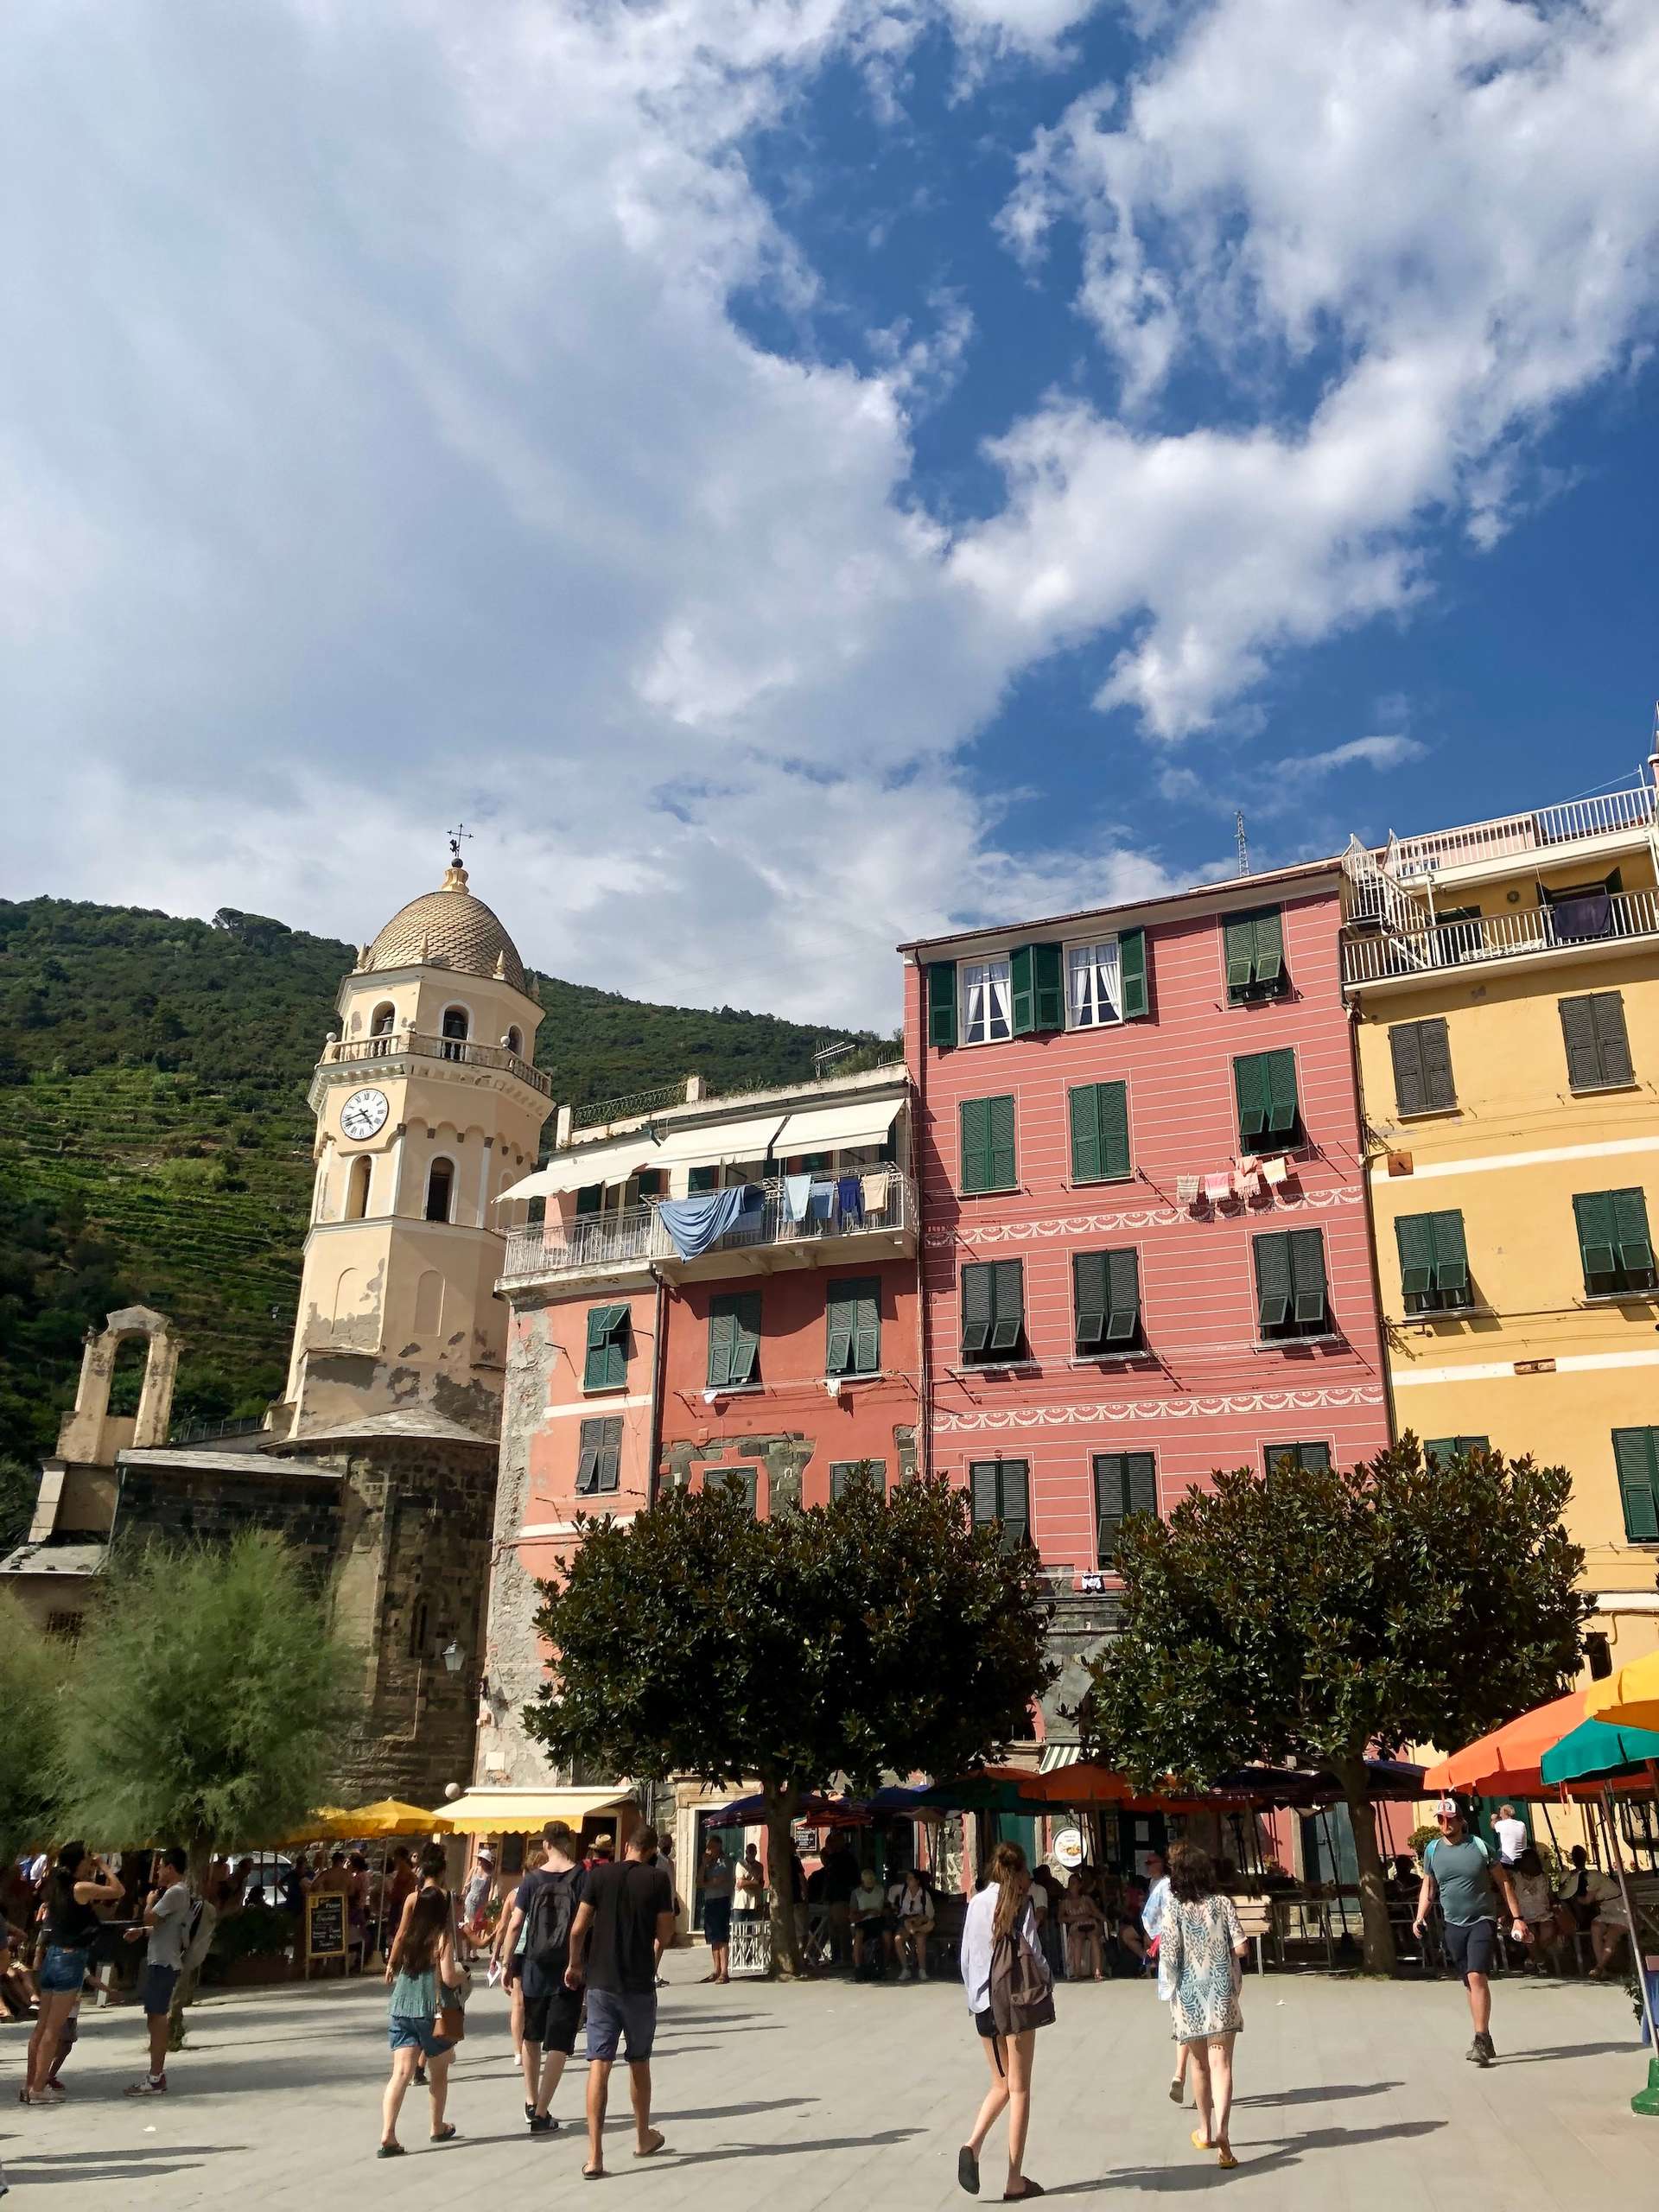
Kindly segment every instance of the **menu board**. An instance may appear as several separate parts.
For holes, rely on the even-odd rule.
[[[306,1898],[306,1951],[308,1959],[345,1956],[346,1949],[346,1899],[342,1892],[315,1892]]]

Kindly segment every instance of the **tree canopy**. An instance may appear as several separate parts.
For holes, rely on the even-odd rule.
[[[1249,1761],[1331,1768],[1342,1782],[1357,1840],[1368,1964],[1380,1971],[1393,1963],[1373,1818],[1364,1788],[1363,1759],[1431,1743],[1451,1749],[1562,1691],[1578,1670],[1587,1600],[1578,1586],[1585,1554],[1569,1539],[1561,1517],[1572,1486],[1567,1471],[1481,1451],[1430,1465],[1412,1436],[1366,1465],[1313,1471],[1282,1459],[1263,1478],[1245,1468],[1217,1475],[1213,1490],[1192,1491],[1162,1521],[1143,1515],[1124,1521],[1115,1562],[1125,1582],[1122,1630],[1095,1663],[1090,1717],[1103,1757],[1147,1783],[1168,1774],[1202,1783]]]
[[[852,1484],[835,1503],[755,1520],[738,1487],[711,1478],[701,1491],[671,1491],[629,1522],[588,1522],[562,1579],[544,1585],[537,1626],[558,1654],[557,1674],[525,1715],[555,1759],[594,1763],[641,1779],[694,1773],[713,1785],[758,1779],[767,1798],[777,1956],[798,1963],[785,1869],[791,1820],[804,1795],[842,1777],[854,1789],[875,1786],[885,1771],[955,1773],[996,1753],[1026,1726],[1030,1705],[1053,1676],[1045,1649],[1047,1595],[1034,1551],[1003,1548],[998,1530],[972,1525],[964,1497],[941,1480],[913,1480],[884,1496],[875,1484]]]
[[[343,1648],[296,1554],[274,1535],[245,1530],[226,1547],[175,1549],[158,1544],[116,1560],[82,1633],[65,1730],[67,1808],[71,1822],[114,1848],[149,1841],[183,1843],[198,1876],[216,1849],[270,1840],[318,1805],[344,1718],[352,1654]]]
[[[54,1646],[41,1636],[12,1592],[0,1590],[0,1710],[5,1723],[0,1729],[0,1860],[10,1861],[25,1849],[43,1848],[55,1836],[59,1823],[66,1645]]]

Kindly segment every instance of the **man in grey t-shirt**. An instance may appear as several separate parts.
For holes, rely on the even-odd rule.
[[[149,2067],[148,2077],[130,2086],[125,2094],[133,2097],[164,2094],[168,2088],[165,2068],[173,1995],[181,1971],[191,1930],[192,1900],[187,1879],[188,1854],[176,1846],[160,1854],[155,1864],[152,1885],[141,1927],[129,1931],[127,1941],[136,1941],[149,1931],[141,1996],[149,2031]]]
[[[1448,1958],[1464,1980],[1475,2033],[1466,2057],[1484,2068],[1497,2056],[1490,2032],[1491,1997],[1489,1979],[1498,1932],[1498,1890],[1502,1893],[1515,1939],[1525,1942],[1528,1929],[1520,1915],[1510,1870],[1467,1829],[1458,1799],[1447,1796],[1437,1806],[1438,1836],[1425,1847],[1423,1876],[1414,1925],[1420,1938],[1437,1893],[1442,1910],[1444,1941]]]

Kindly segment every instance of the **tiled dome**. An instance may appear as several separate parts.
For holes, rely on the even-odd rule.
[[[499,976],[527,995],[525,971],[516,947],[493,912],[467,889],[467,871],[454,864],[446,872],[442,888],[417,896],[391,918],[368,948],[363,969],[372,970],[423,964],[480,976]]]

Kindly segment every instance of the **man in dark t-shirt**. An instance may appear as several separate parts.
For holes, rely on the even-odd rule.
[[[587,1879],[579,1865],[580,1840],[564,1823],[551,1821],[544,1827],[542,1866],[525,1873],[516,1892],[504,1944],[507,1955],[514,1955],[523,1930],[524,1944],[520,1967],[524,2027],[521,2058],[524,2078],[526,2120],[531,2134],[550,2134],[557,2126],[550,2112],[551,2098],[575,2043],[581,2010],[581,1994],[566,1985],[569,1935]]]
[[[626,2046],[637,2134],[636,2156],[649,2157],[664,2147],[664,2134],[650,2126],[651,2057],[657,2014],[657,1968],[660,1955],[675,1940],[676,1916],[672,1880],[655,1859],[659,1842],[654,1829],[643,1825],[630,1836],[621,1864],[595,1864],[586,1874],[583,1895],[571,1929],[567,1984],[573,1989],[587,1986],[588,2067],[587,2103],[589,2149],[585,2175],[594,2178],[603,2174],[602,2137],[611,2069],[621,2043]]]

